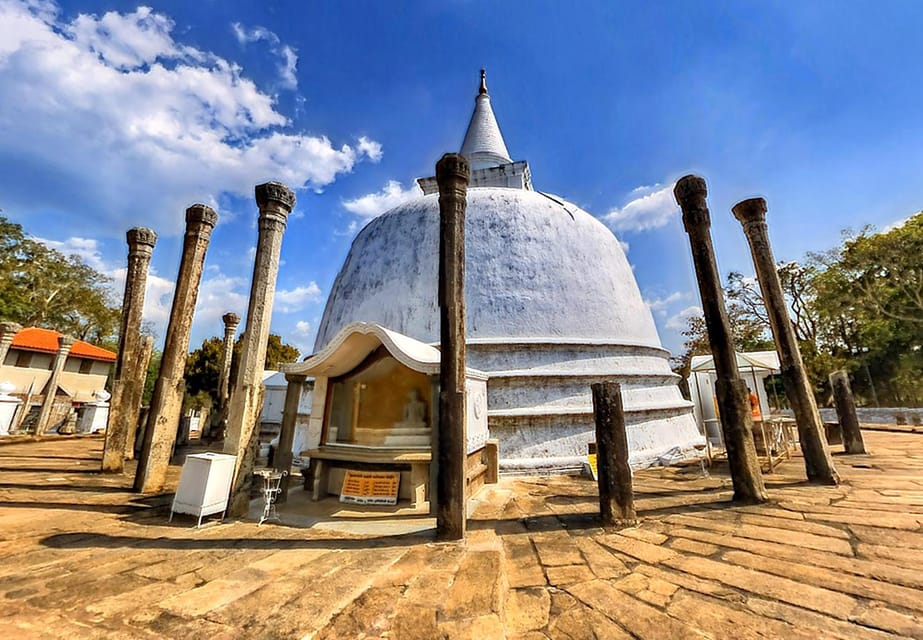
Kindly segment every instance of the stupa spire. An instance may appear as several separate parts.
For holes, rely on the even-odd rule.
[[[479,92],[475,100],[475,107],[464,138],[460,153],[468,159],[472,169],[479,169],[507,164],[512,162],[511,158],[507,149],[491,106],[486,84],[486,70],[481,69]]]

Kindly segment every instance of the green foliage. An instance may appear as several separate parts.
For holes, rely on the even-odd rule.
[[[53,329],[85,341],[112,346],[119,327],[120,310],[110,302],[113,297],[109,278],[96,271],[77,257],[64,255],[25,235],[22,227],[0,216],[0,319],[16,322],[24,326],[35,326]]]
[[[853,234],[846,233],[840,246],[825,252],[809,254],[804,262],[779,263],[778,271],[807,371],[819,401],[826,404],[829,399],[828,376],[831,371],[844,368],[852,373],[852,386],[859,402],[888,406],[918,406],[923,404],[923,215],[921,211],[901,225],[880,234],[870,227]],[[756,344],[769,336],[769,326],[758,283],[738,273],[730,273],[726,289],[731,323],[739,351],[757,350]],[[710,352],[702,317],[692,317],[684,334],[687,338],[680,371],[685,375],[692,356]]]
[[[144,384],[142,399],[142,406],[149,406],[156,381],[159,374],[162,357],[162,352],[158,350],[154,350],[149,361],[146,378]]]
[[[187,356],[184,376],[185,378],[187,395],[195,396],[202,393],[209,394],[215,406],[218,402],[218,388],[223,340],[217,337],[212,337],[203,341],[200,347],[192,352]]]
[[[296,362],[301,352],[293,346],[282,342],[281,336],[274,334],[270,334],[268,339],[265,365],[265,369],[278,370],[282,364]]]
[[[223,343],[223,338],[213,337],[204,340],[199,348],[191,352],[187,357],[185,372],[186,391],[188,396],[197,396],[202,393],[209,394],[215,407],[219,402],[218,389]],[[269,334],[264,369],[278,370],[282,364],[295,362],[300,354],[299,350],[291,345],[284,343],[278,334]],[[236,378],[240,346],[240,338],[234,345],[230,374],[231,386]]]
[[[728,312],[732,335],[736,350],[742,352],[773,349],[773,343],[767,332],[768,325],[748,311],[746,305],[740,302],[726,290],[728,301]],[[686,338],[684,345],[684,353],[674,364],[673,369],[685,378],[689,375],[692,357],[699,355],[711,355],[711,347],[707,334],[705,321],[703,315],[694,315],[687,318],[687,326],[681,334]]]
[[[204,409],[210,411],[214,405],[214,402],[211,395],[205,391],[201,391],[195,394],[185,393],[183,408],[184,413],[190,410],[199,410]]]

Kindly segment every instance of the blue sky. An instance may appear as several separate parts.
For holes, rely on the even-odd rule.
[[[215,205],[220,217],[208,255],[192,343],[222,332],[220,316],[229,309],[244,315],[256,235],[253,185],[274,178],[297,188],[298,202],[284,239],[273,330],[309,352],[328,291],[358,228],[388,204],[410,196],[414,178],[431,175],[441,153],[458,150],[474,103],[480,67],[486,67],[492,103],[512,157],[529,161],[537,189],[562,195],[607,222],[625,244],[643,295],[651,304],[665,346],[678,352],[683,317],[698,306],[688,244],[669,190],[676,178],[693,171],[707,178],[720,270],[753,273],[743,234],[728,210],[736,201],[757,194],[767,198],[776,258],[789,261],[838,244],[841,228],[890,224],[923,209],[922,49],[923,4],[916,2],[577,2],[195,2],[0,1],[0,208],[30,232],[114,275],[120,294],[125,229],[149,225],[159,233],[146,313],[162,339],[179,257],[184,207],[199,201]]]

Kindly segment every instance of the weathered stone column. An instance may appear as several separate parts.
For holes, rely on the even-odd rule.
[[[278,449],[275,452],[273,463],[274,469],[291,473],[293,454],[292,450],[299,405],[307,376],[299,374],[285,373],[287,384]],[[287,477],[282,480],[281,491],[276,502],[283,503],[287,498],[289,478]]]
[[[258,425],[263,396],[262,374],[265,366],[265,359],[283,234],[286,228],[287,218],[295,203],[295,194],[286,186],[277,182],[269,182],[255,187],[256,202],[259,208],[259,230],[245,331],[241,343],[239,368],[229,407],[227,431],[224,442],[224,452],[238,455],[229,511],[234,516],[245,516],[248,510],[253,467],[256,459],[258,440]]]
[[[240,323],[240,316],[234,313],[229,312],[222,316],[225,329],[224,335],[222,355],[221,359],[218,391],[219,399],[219,405],[218,409],[226,414],[230,389],[230,372],[232,360],[234,343],[237,329]]]
[[[784,387],[795,417],[809,481],[828,484],[838,484],[839,477],[833,463],[812,389],[805,370],[793,326],[791,322],[770,244],[766,222],[766,201],[762,198],[752,198],[737,203],[732,209],[734,215],[741,223],[749,244],[764,303],[779,357]]]
[[[0,325],[0,366],[2,366],[5,359],[16,334],[22,329],[21,325],[13,322],[2,322]]]
[[[857,414],[855,402],[849,381],[848,373],[844,370],[839,370],[830,374],[829,379],[834,398],[836,410],[841,428],[845,451],[849,454],[862,454],[866,452]]]
[[[767,496],[752,435],[752,421],[746,385],[739,373],[734,345],[721,286],[710,231],[710,214],[706,203],[707,191],[705,180],[699,176],[689,175],[679,179],[674,188],[674,196],[682,209],[684,226],[689,237],[708,335],[717,375],[716,392],[720,418],[734,490],[734,499],[743,502],[766,502]]]
[[[58,337],[59,348],[52,363],[52,372],[45,388],[45,393],[41,407],[39,416],[36,422],[36,435],[43,435],[49,426],[49,422],[52,410],[55,400],[59,376],[64,367],[69,352],[75,341],[72,337],[62,335]]]
[[[147,369],[151,362],[151,356],[154,352],[154,336],[144,336],[141,340],[141,353],[138,357],[138,364],[133,367],[136,378],[132,383],[132,397],[125,400],[125,405],[131,411],[130,417],[130,425],[128,429],[128,437],[125,441],[125,460],[135,460],[135,439],[138,429],[138,424],[147,424],[147,413],[141,418],[141,403],[144,399],[144,388],[147,381]]]
[[[591,384],[594,413],[597,450],[597,471],[601,519],[604,526],[633,525],[637,521],[633,500],[632,472],[629,463],[629,452],[620,383],[606,382]]]
[[[466,196],[470,172],[468,161],[461,154],[445,154],[436,165],[436,176],[439,192],[440,223],[439,272],[440,340],[440,380],[438,430],[438,468],[436,494],[437,537],[444,540],[463,539],[466,532],[466,419],[465,392],[466,360],[466,322],[464,289]]]
[[[124,399],[124,406],[128,408],[126,413],[128,428],[125,449],[125,459],[132,460],[135,456],[136,432],[141,421],[140,413],[148,370],[153,351],[154,341],[153,336],[143,336],[141,341],[140,352],[137,363],[133,365],[132,372],[135,377],[131,385],[132,394]]]
[[[184,372],[195,306],[210,237],[218,218],[213,208],[197,203],[186,210],[186,229],[181,259],[159,373],[151,400],[141,454],[134,483],[135,490],[145,493],[162,491],[177,434],[185,391]]]
[[[127,453],[128,432],[134,430],[138,411],[126,400],[134,397],[138,376],[134,368],[140,366],[141,340],[140,333],[148,271],[157,236],[153,230],[141,227],[129,229],[126,236],[129,249],[119,337],[118,356],[115,367],[101,470],[105,472],[122,472]]]

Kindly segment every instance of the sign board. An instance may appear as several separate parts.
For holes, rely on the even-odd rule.
[[[587,454],[587,461],[593,480],[598,480],[597,453]]]
[[[344,479],[340,495],[340,502],[365,505],[397,505],[400,476],[400,472],[375,472],[347,470]]]

